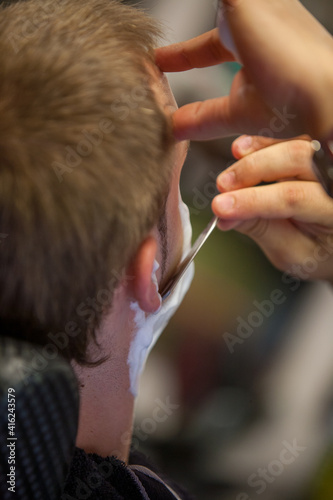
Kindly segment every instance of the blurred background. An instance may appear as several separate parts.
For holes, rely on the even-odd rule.
[[[234,232],[223,233],[216,229],[196,259],[196,274],[190,292],[150,356],[142,382],[136,409],[133,448],[143,451],[169,475],[187,488],[200,500],[330,500],[333,496],[333,289],[323,283],[303,283],[297,286],[272,267],[260,250],[247,238]],[[181,187],[183,198],[190,208],[194,239],[211,219],[210,203],[215,193],[215,179],[217,174],[233,162],[230,147],[233,138],[202,143],[193,143],[182,175]],[[215,22],[217,0],[147,0],[140,3],[151,14],[165,25],[165,44],[196,36],[212,28]],[[213,68],[168,76],[179,105],[226,94],[239,67],[235,62]],[[333,32],[333,8],[330,0],[308,0],[303,3],[329,30]]]
[[[196,258],[196,274],[190,291],[151,354],[143,377],[136,407],[133,448],[142,451],[170,477],[188,489],[199,500],[332,500],[333,494],[333,288],[324,283],[302,283],[298,285],[273,268],[259,249],[247,238],[232,231],[225,234],[216,229]],[[209,142],[193,142],[182,174],[181,187],[182,195],[190,210],[194,240],[213,216],[209,205],[215,194],[215,177],[234,161],[229,150],[233,137]],[[140,5],[165,26],[165,44],[185,40],[211,29],[215,24],[217,0],[140,0]],[[228,94],[233,77],[240,67],[235,63],[228,63],[217,67],[167,75],[179,105]],[[303,0],[304,5],[333,33],[333,0]],[[138,0],[126,0],[136,6]]]

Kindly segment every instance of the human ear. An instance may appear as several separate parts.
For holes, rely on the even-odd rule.
[[[133,260],[131,267],[131,272],[134,278],[131,284],[132,286],[132,294],[142,310],[148,313],[152,313],[157,311],[161,304],[161,297],[158,292],[158,287],[155,280],[153,279],[154,265],[156,261],[157,244],[156,239],[149,235],[140,246]]]

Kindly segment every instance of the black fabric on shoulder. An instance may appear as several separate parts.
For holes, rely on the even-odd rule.
[[[95,454],[87,454],[82,449],[76,448],[61,500],[77,500],[81,499],[88,500],[174,500],[175,497],[170,492],[166,486],[154,478],[134,469],[132,470],[123,462],[114,457],[103,458]],[[194,499],[178,486],[168,480],[157,471],[156,467],[151,466],[145,456],[140,453],[133,453],[130,457],[129,465],[136,465],[145,467],[154,474],[158,474],[159,478],[173,489],[182,500],[192,500]]]
[[[99,500],[142,500],[142,496],[137,486],[133,480],[131,473],[123,462],[114,457],[103,458],[95,454],[87,454],[82,449],[76,448],[61,500],[76,500],[80,499]]]

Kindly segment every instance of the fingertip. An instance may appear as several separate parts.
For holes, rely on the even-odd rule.
[[[213,212],[219,219],[218,225],[223,221],[223,217],[222,219],[223,214],[220,211],[218,203],[218,199],[220,195],[218,195],[214,197],[211,204],[211,208]]]
[[[236,181],[236,175],[234,171],[225,171],[220,174],[217,179],[217,186],[220,192],[227,192],[231,190],[235,187]]]
[[[235,197],[229,193],[225,193],[227,194],[216,195],[212,202],[212,209],[215,215],[223,219],[224,217],[228,216],[231,218],[235,208],[236,202]]]
[[[231,152],[233,156],[236,160],[238,160],[242,159],[242,155],[239,149],[238,150],[238,145],[233,143],[231,148]]]
[[[173,135],[176,142],[180,142],[187,139],[186,134],[186,130],[183,129],[177,122],[178,121],[173,120]]]
[[[232,147],[232,153],[236,159],[240,159],[245,156],[253,152],[253,139],[252,137],[247,135],[243,135],[238,138],[233,142]]]
[[[176,140],[179,141],[187,140],[191,139],[191,131],[193,127],[193,122],[190,118],[188,109],[184,106],[175,111],[172,115],[172,119],[173,133]]]

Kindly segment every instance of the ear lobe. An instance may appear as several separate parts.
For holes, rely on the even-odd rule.
[[[134,275],[134,279],[132,282],[132,292],[134,296],[134,300],[137,301],[142,310],[148,313],[152,313],[157,311],[161,304],[161,298],[158,292],[158,287],[155,280],[153,279],[154,265],[156,261],[157,243],[155,239],[151,236],[145,239],[139,248],[133,261],[132,268],[132,274]]]

